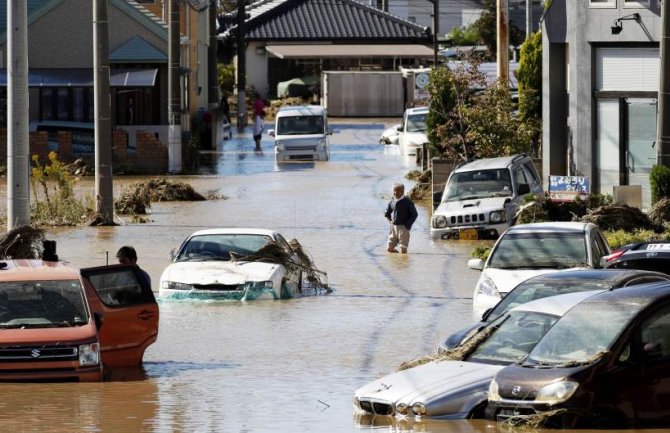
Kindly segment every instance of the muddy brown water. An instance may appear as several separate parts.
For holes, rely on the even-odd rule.
[[[401,181],[414,162],[399,155],[396,147],[376,144],[380,133],[395,119],[336,123],[330,162],[274,164],[271,141],[263,141],[263,152],[253,152],[253,139],[246,133],[203,155],[202,175],[177,177],[202,193],[213,191],[227,199],[188,203],[153,203],[149,223],[94,228],[90,227],[48,229],[48,237],[57,241],[59,257],[81,267],[106,264],[121,245],[131,244],[139,251],[139,264],[149,272],[156,291],[160,274],[169,261],[169,251],[195,230],[214,227],[269,227],[299,241],[321,269],[327,272],[333,293],[280,301],[234,302],[161,302],[159,340],[146,351],[143,370],[119,374],[125,380],[95,384],[0,384],[0,431],[18,432],[358,432],[362,431],[473,432],[510,431],[489,421],[427,421],[415,423],[354,417],[351,403],[354,390],[385,373],[393,372],[401,362],[435,350],[439,340],[473,320],[470,297],[478,275],[465,265],[475,242],[432,242],[429,235],[429,207],[420,205],[407,256],[385,253],[387,228],[383,213],[393,182]],[[79,181],[77,192],[93,194],[93,178]],[[116,177],[115,193],[138,178]],[[6,195],[3,187],[0,210],[6,214]]]

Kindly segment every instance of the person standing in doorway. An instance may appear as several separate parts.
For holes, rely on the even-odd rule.
[[[151,279],[148,273],[142,269],[137,264],[137,257],[136,250],[131,246],[122,246],[118,251],[116,255],[117,260],[120,264],[131,265],[136,265],[139,271],[140,275],[140,283],[142,287],[151,289]]]
[[[261,140],[264,127],[265,107],[265,103],[261,97],[258,92],[254,92],[255,100],[253,106],[253,116],[254,120],[253,127],[253,136],[255,143],[255,150],[260,152],[261,148]]]
[[[404,193],[404,185],[400,183],[393,183],[393,198],[388,204],[384,215],[390,224],[387,251],[391,253],[397,253],[396,246],[399,246],[401,254],[406,254],[410,237],[410,232],[411,228],[418,216],[416,208],[414,204]]]

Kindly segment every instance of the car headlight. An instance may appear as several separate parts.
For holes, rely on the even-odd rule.
[[[266,281],[246,282],[244,286],[245,289],[259,289],[272,288],[273,286],[273,282],[268,280],[269,281]]]
[[[567,401],[576,391],[579,385],[577,382],[570,380],[562,380],[545,386],[540,389],[535,399],[535,402],[553,405]]]
[[[494,378],[490,383],[488,393],[488,397],[487,397],[489,401],[498,401],[500,400],[499,389],[497,382]]]
[[[495,223],[504,222],[506,218],[504,211],[495,211],[490,213],[489,220],[490,222]]]
[[[407,415],[409,411],[409,407],[407,404],[403,403],[398,403],[395,408],[395,412],[400,415]]]
[[[500,298],[501,296],[495,284],[490,277],[486,275],[482,275],[482,276],[477,284],[476,289],[476,293],[478,294]]]
[[[180,291],[189,291],[194,289],[193,285],[174,281],[163,281],[162,284],[162,288],[164,289]]]
[[[98,343],[92,343],[90,344],[80,345],[78,349],[79,359],[79,365],[83,367],[84,366],[92,366],[99,365],[100,361],[100,348]]]
[[[285,147],[283,141],[280,140],[275,142],[275,146],[277,150],[281,151],[285,150]]]
[[[441,215],[437,215],[433,217],[433,227],[436,228],[445,228],[447,225],[447,220],[445,216]]]
[[[418,416],[422,416],[426,414],[426,407],[424,403],[420,402],[414,402],[412,406],[412,410],[414,414]]]

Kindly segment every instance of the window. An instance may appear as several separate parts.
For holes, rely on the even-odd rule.
[[[624,0],[623,8],[648,8],[650,5],[650,0]]]
[[[645,321],[641,327],[640,341],[643,346],[647,345],[646,351],[651,359],[665,358],[670,357],[670,310],[666,307],[661,310]]]
[[[53,88],[44,88],[41,94],[41,120],[50,120],[54,119],[54,105]]]
[[[57,120],[69,120],[69,92],[68,88],[64,87],[59,87],[61,88],[57,88]]]
[[[592,8],[616,8],[616,0],[590,0],[589,5]]]

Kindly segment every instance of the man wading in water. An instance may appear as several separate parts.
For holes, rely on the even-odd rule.
[[[404,195],[404,185],[396,182],[393,186],[393,194],[394,198],[388,203],[385,215],[386,219],[390,222],[390,226],[387,251],[391,253],[397,253],[396,245],[399,245],[401,253],[406,254],[410,236],[410,231],[413,224],[417,218],[418,214],[414,204],[409,198]]]

